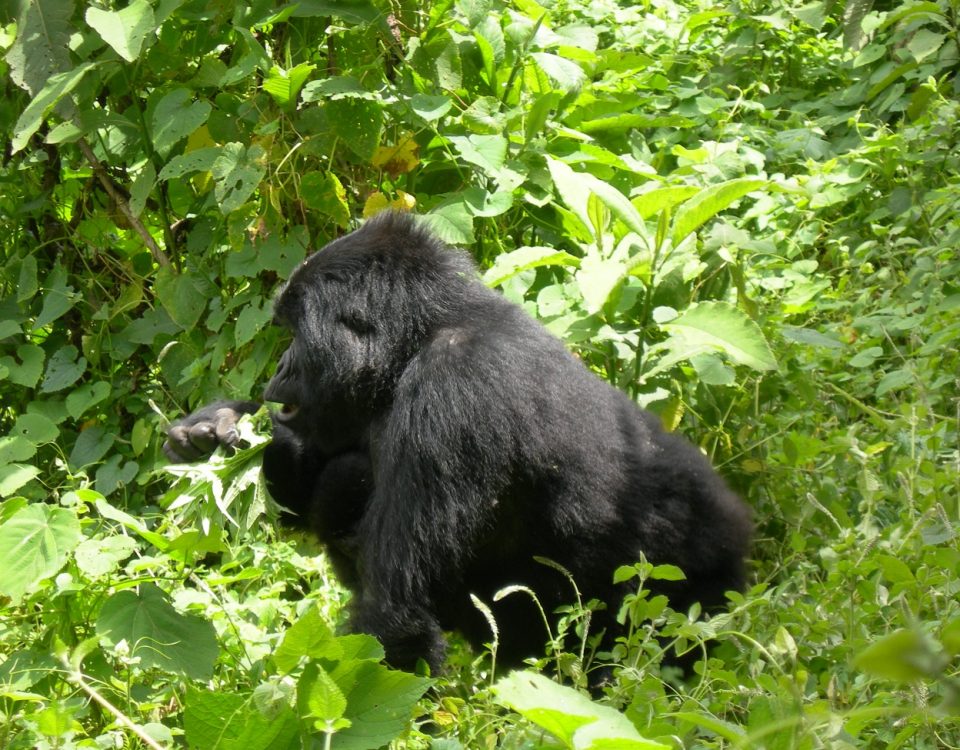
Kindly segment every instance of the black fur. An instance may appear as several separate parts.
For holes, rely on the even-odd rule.
[[[673,606],[722,604],[726,590],[743,588],[750,531],[749,513],[693,445],[661,429],[657,419],[590,372],[533,318],[482,284],[468,255],[449,249],[405,215],[386,213],[316,253],[295,271],[275,303],[276,320],[294,335],[264,396],[286,406],[274,415],[274,436],[262,466],[272,494],[327,545],[338,575],[356,593],[351,626],[380,637],[392,665],[409,668],[422,656],[436,670],[444,658],[443,630],[458,629],[475,645],[491,640],[489,628],[470,600],[471,592],[492,606],[501,634],[500,658],[512,662],[542,652],[546,637],[528,597],[514,594],[493,605],[493,595],[504,586],[522,583],[534,589],[548,612],[573,598],[569,583],[557,572],[534,561],[533,556],[549,557],[572,572],[585,599],[597,598],[616,608],[624,592],[612,584],[613,569],[640,558],[681,566],[688,580],[669,589]],[[224,409],[250,410],[249,402],[222,402],[174,426],[167,449],[172,458],[190,458],[183,446],[198,423],[215,423],[222,434]],[[600,615],[599,622],[614,632],[613,617]]]

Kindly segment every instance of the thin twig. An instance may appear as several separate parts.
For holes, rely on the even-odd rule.
[[[92,167],[99,181],[129,223],[141,238],[158,264],[165,267],[170,265],[170,261],[138,218],[134,216],[125,197],[120,194],[103,165],[98,159],[87,142],[81,138],[78,142],[81,151]]]

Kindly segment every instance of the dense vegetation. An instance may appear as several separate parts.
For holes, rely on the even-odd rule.
[[[231,3],[184,0],[76,5],[70,0],[26,0],[0,9],[0,312],[0,747],[39,747],[412,748],[960,747],[960,83],[960,8],[956,2],[617,0],[367,0]],[[631,632],[612,654],[591,652],[588,603],[572,599],[566,631],[544,635],[545,659],[505,679],[480,655],[456,648],[448,672],[430,677],[389,670],[372,638],[335,635],[346,596],[309,540],[280,533],[256,468],[267,430],[262,416],[247,426],[247,449],[194,466],[168,468],[159,450],[166,421],[216,395],[256,397],[285,342],[269,324],[271,294],[307,252],[387,205],[422,214],[447,241],[471,248],[489,283],[528,307],[597,371],[699,443],[755,510],[754,586],[717,617],[674,611],[642,589],[647,578],[677,573],[643,564],[616,573],[638,584],[620,612]],[[684,681],[662,663],[666,654],[710,645],[710,660]],[[582,692],[587,669],[613,665],[603,696]]]

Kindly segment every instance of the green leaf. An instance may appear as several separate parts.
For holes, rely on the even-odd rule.
[[[585,172],[576,172],[568,164],[547,156],[547,165],[554,183],[564,204],[571,209],[586,229],[596,237],[590,203],[591,196],[595,196],[616,216],[641,237],[646,237],[646,228],[640,215],[629,199],[612,186]]]
[[[430,680],[402,672],[391,670],[385,666],[371,661],[342,663],[330,674],[347,700],[347,708],[344,716],[351,724],[337,733],[334,746],[339,750],[374,750],[383,746],[400,735],[409,723],[417,702],[431,684]],[[305,706],[309,695],[300,695],[300,705]]]
[[[5,465],[14,462],[18,462],[25,461],[31,458],[36,454],[37,446],[32,442],[20,435],[8,435],[0,438],[0,465]]]
[[[258,709],[250,696],[233,692],[215,692],[196,689],[192,686],[187,689],[183,721],[188,747],[204,750],[288,750],[301,747],[299,721],[289,706],[280,705],[268,716]]]
[[[158,179],[167,180],[178,178],[190,173],[211,171],[214,165],[223,152],[223,147],[213,146],[197,149],[177,156],[170,160],[160,171]]]
[[[769,184],[767,180],[751,178],[740,178],[707,187],[685,202],[676,212],[671,237],[673,245],[677,246],[686,237],[716,215],[744,196]]]
[[[332,722],[342,717],[346,711],[347,705],[346,699],[339,687],[324,669],[318,665],[311,663],[301,679],[309,684],[307,691],[306,704],[312,717],[322,722]]]
[[[537,673],[517,671],[497,682],[493,689],[497,702],[515,711],[560,739],[566,746],[577,750],[600,746],[622,750],[668,750],[669,746],[642,737],[627,717],[611,707],[594,703],[586,696],[569,687],[562,686]]]
[[[302,63],[287,71],[275,66],[270,69],[263,83],[263,87],[279,106],[287,107],[296,103],[300,90],[316,66],[311,64]]]
[[[45,352],[41,347],[31,344],[23,344],[18,346],[16,351],[19,363],[11,356],[0,357],[0,365],[8,370],[7,378],[13,383],[28,388],[34,388],[42,375],[45,358]]]
[[[192,330],[199,320],[207,304],[206,284],[203,278],[192,272],[177,273],[172,267],[164,267],[158,272],[155,283],[155,290],[160,303],[173,321],[183,330]]]
[[[359,80],[353,76],[335,76],[312,82],[305,87],[303,94],[303,101],[308,103],[323,100],[356,99],[377,100],[377,94],[365,88]]]
[[[267,302],[259,304],[252,303],[245,306],[237,318],[235,329],[235,346],[240,347],[253,340],[257,333],[270,323],[273,315],[272,305]]]
[[[69,555],[81,540],[80,524],[75,514],[69,510],[40,503],[25,506],[0,526],[0,592],[18,602],[26,592],[34,589],[39,582],[58,573],[67,561]],[[3,490],[4,481],[0,479],[0,494],[6,494]]]
[[[699,188],[692,186],[674,186],[655,189],[641,194],[630,200],[642,218],[647,219],[688,199],[699,192]]]
[[[756,370],[777,370],[777,364],[773,354],[759,327],[745,314],[728,303],[720,302],[702,302],[693,304],[670,322],[661,324],[661,328],[678,338],[688,347],[690,356],[706,351],[719,351],[736,363],[746,365]]]
[[[223,147],[222,152],[213,164],[211,171],[216,181],[215,196],[220,205],[221,213],[227,214],[243,205],[258,187],[266,172],[263,162],[265,151],[258,145],[253,145],[246,149],[239,143],[228,143]]]
[[[76,471],[101,460],[111,448],[115,440],[115,436],[96,424],[84,430],[78,438],[68,460],[70,467]]]
[[[214,663],[219,652],[215,631],[211,623],[195,615],[183,615],[175,610],[164,593],[152,583],[143,583],[137,592],[126,590],[112,595],[104,604],[96,624],[97,634],[115,644],[126,640],[131,656],[139,658],[142,670],[154,667],[199,680],[207,680],[212,676]]]
[[[212,109],[211,105],[204,101],[191,101],[195,93],[186,88],[177,88],[167,94],[157,103],[151,118],[151,132],[154,149],[161,155],[167,155],[175,144],[195,131],[205,123]]]
[[[138,58],[146,35],[156,28],[152,7],[146,0],[134,0],[125,8],[118,11],[108,11],[92,7],[88,8],[85,15],[86,22],[126,61],[133,62]]]
[[[468,136],[449,136],[448,139],[463,159],[482,168],[489,175],[497,173],[504,165],[507,153],[507,140],[501,135],[470,135]]]
[[[134,461],[123,462],[123,457],[119,455],[114,455],[109,458],[97,469],[95,483],[95,490],[104,496],[108,496],[122,486],[130,484],[139,472],[139,465]]]
[[[20,7],[24,9],[17,26],[17,37],[6,58],[10,68],[10,78],[18,86],[35,96],[45,87],[53,76],[68,69],[71,65],[69,47],[70,36],[75,32],[71,22],[74,9],[74,0],[31,0],[33,1],[8,8]]]
[[[580,259],[565,252],[546,247],[521,247],[516,250],[498,255],[495,259],[493,265],[484,273],[483,280],[490,287],[498,286],[522,272],[532,268],[548,266],[555,266],[578,267],[581,263]]]
[[[46,416],[38,413],[29,412],[19,415],[10,434],[24,438],[34,445],[39,445],[54,442],[59,435],[59,430],[54,422]]]
[[[11,463],[0,467],[0,497],[7,497],[13,494],[30,481],[40,474],[39,468],[29,465],[17,463]]]
[[[122,535],[99,537],[85,540],[77,546],[74,555],[78,567],[88,578],[95,578],[103,576],[116,570],[122,562],[131,556],[136,549],[137,543],[130,537]]]
[[[83,63],[76,68],[50,77],[43,88],[23,111],[15,124],[11,144],[11,153],[16,153],[24,148],[30,139],[38,129],[48,114],[60,101],[77,87],[87,72],[96,67],[96,63]]]
[[[301,179],[301,192],[303,200],[307,207],[321,212],[330,217],[342,228],[349,226],[350,213],[345,189],[334,173],[314,171],[304,174]]]
[[[473,226],[473,217],[464,202],[461,196],[455,196],[446,200],[432,209],[429,213],[423,216],[424,223],[443,241],[452,244],[470,244],[475,241]]]
[[[555,85],[568,92],[578,90],[586,80],[586,75],[583,69],[574,62],[554,54],[543,52],[538,52],[530,54],[536,63],[551,80]]]
[[[57,350],[48,361],[45,376],[40,388],[41,392],[48,393],[60,391],[76,382],[86,370],[88,361],[83,357],[78,357],[79,352],[75,346],[67,345]]]
[[[288,672],[294,669],[302,657],[321,658],[336,660],[342,656],[342,648],[330,628],[323,620],[317,607],[310,607],[296,623],[287,630],[279,646],[273,654],[274,663],[281,672]]]
[[[354,98],[345,98],[328,102],[325,106],[331,129],[362,161],[369,161],[373,156],[380,141],[384,118],[381,102]]]
[[[600,256],[595,252],[582,259],[580,267],[576,275],[576,280],[584,301],[584,306],[591,314],[599,312],[607,302],[610,296],[621,280],[625,278],[629,268],[626,264],[618,259],[608,259]]]
[[[74,305],[78,298],[73,288],[67,285],[67,270],[58,262],[45,279],[43,286],[45,291],[41,311],[33,325],[33,330],[38,330],[44,328],[62,316]]]
[[[452,100],[445,96],[439,95],[433,95],[417,94],[411,98],[410,103],[411,109],[421,118],[427,122],[434,122],[440,119],[449,112],[453,104]]]
[[[914,629],[902,629],[889,634],[864,649],[854,660],[854,667],[883,678],[901,682],[909,682],[935,676],[937,669],[935,657],[924,635]]]
[[[72,418],[76,420],[94,405],[101,402],[110,394],[111,388],[108,382],[99,381],[95,383],[82,385],[71,392],[66,398],[66,405],[67,411]]]

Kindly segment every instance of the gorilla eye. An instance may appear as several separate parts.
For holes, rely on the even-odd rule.
[[[339,322],[357,335],[367,335],[374,332],[374,326],[368,321],[355,314],[346,314],[339,316]]]

